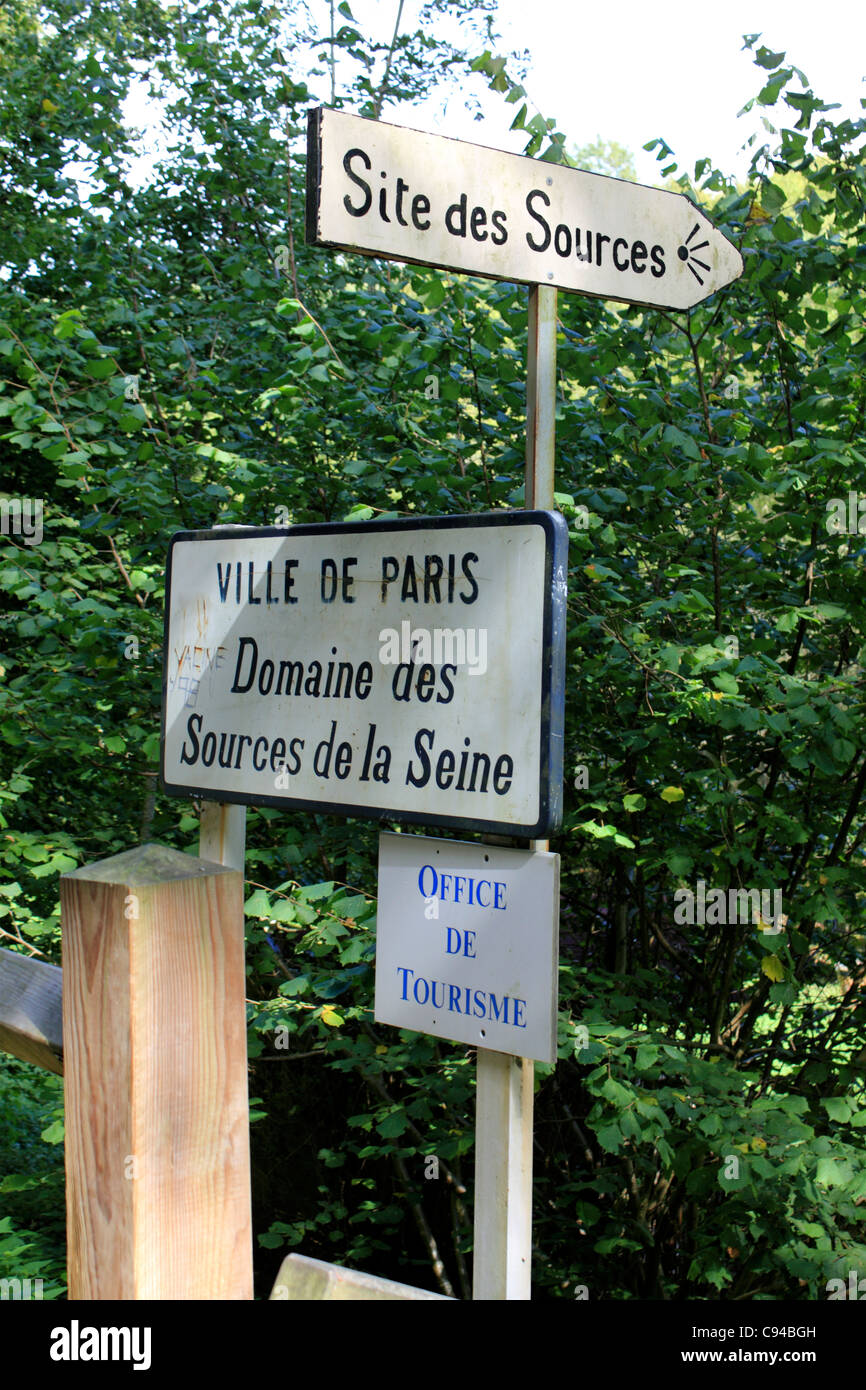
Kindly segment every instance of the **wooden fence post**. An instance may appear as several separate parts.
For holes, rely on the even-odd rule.
[[[59,967],[3,948],[0,952],[0,1049],[24,1060],[58,1074],[63,1072],[62,1049],[62,973]]]
[[[61,877],[69,1299],[252,1299],[252,1237],[249,1156],[242,873],[153,843],[79,869]]]

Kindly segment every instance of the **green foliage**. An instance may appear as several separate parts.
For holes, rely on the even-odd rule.
[[[743,187],[705,160],[673,185],[704,205],[745,257],[743,280],[684,316],[559,295],[558,504],[570,523],[566,819],[554,847],[562,854],[560,1063],[537,1068],[535,1286],[546,1296],[713,1298],[822,1298],[825,1279],[864,1265],[863,1038],[864,530],[829,527],[827,504],[863,487],[864,122],[837,122],[784,56],[759,47],[761,129]],[[15,0],[1,14],[0,434],[6,495],[44,500],[43,542],[0,537],[1,929],[4,945],[58,959],[58,873],[150,838],[194,849],[200,809],[157,789],[164,555],[172,532],[228,520],[256,524],[467,512],[522,505],[527,293],[513,286],[307,248],[302,235],[305,109],[326,99],[372,111],[412,99],[429,85],[432,23],[377,49],[343,4],[331,43],[328,7],[280,9],[231,0],[174,8],[122,0],[94,7]],[[255,1214],[263,1295],[287,1246],[466,1296],[471,1285],[473,1052],[372,1023],[376,826],[320,816],[249,811],[247,920]],[[62,1172],[38,1135],[55,1136],[56,1081],[13,1063],[0,1078],[3,1125],[1,1255],[14,1274],[43,1267],[59,1290]],[[512,105],[530,156],[586,164],[493,54],[486,7],[466,6],[490,47],[468,66],[455,47],[435,49],[455,78],[486,81]],[[698,884],[782,890],[786,930],[674,920],[675,893]],[[165,114],[156,167],[140,186],[126,172],[135,144],[123,121],[123,99],[143,71]],[[654,141],[662,179],[674,178],[670,147]],[[623,152],[602,145],[596,155],[624,173]]]
[[[791,1296],[817,1297],[828,1279],[863,1262],[862,1206],[866,1189],[859,1131],[866,1122],[866,1110],[861,1099],[814,1100],[796,1084],[796,1068],[782,1067],[789,1081],[771,1088],[759,1073],[734,1062],[722,1048],[672,1039],[668,1009],[656,1003],[657,973],[638,968],[615,992],[609,976],[587,971],[583,979],[594,1000],[582,1013],[588,1038],[568,1039],[559,1068],[560,1104],[579,1130],[581,1146],[564,1171],[544,1162],[538,1182],[551,1191],[547,1207],[570,1207],[586,1239],[575,1250],[560,1221],[547,1216],[548,1238],[538,1231],[545,1267],[539,1281],[563,1288],[563,1269],[576,1284],[624,1290],[620,1296],[768,1299],[784,1286]],[[636,1030],[629,1021],[636,1015],[658,1026]],[[623,1251],[632,1252],[626,1277],[617,1267]],[[802,1017],[794,1018],[793,1032],[802,1027]],[[561,1265],[555,1253],[563,1240]],[[842,1121],[829,1130],[828,1118]]]
[[[0,1137],[0,1280],[30,1281],[30,1296],[48,1301],[66,1297],[65,1214],[62,1149],[59,1166],[49,1146],[56,1144],[57,1115],[62,1114],[62,1079],[4,1055],[0,1072],[0,1113],[4,1118]],[[60,1121],[59,1140],[64,1136]]]
[[[635,181],[637,176],[632,152],[617,142],[604,140],[598,135],[595,140],[577,147],[571,152],[570,160],[577,168],[629,180]]]

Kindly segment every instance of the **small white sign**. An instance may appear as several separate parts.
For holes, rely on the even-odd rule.
[[[592,296],[679,310],[696,305],[743,273],[741,253],[685,195],[321,108],[309,112],[307,175],[307,242],[506,280],[554,286]]]
[[[165,628],[162,779],[169,793],[472,829],[538,837],[554,829],[561,819],[562,749],[567,528],[561,515],[539,511],[347,524],[178,533],[170,547]]]
[[[559,888],[559,855],[388,832],[380,835],[376,963],[375,1020],[487,1049],[547,1062],[556,1061]]]

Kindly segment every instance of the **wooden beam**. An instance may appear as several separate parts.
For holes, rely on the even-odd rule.
[[[435,1300],[454,1301],[440,1294],[335,1265],[293,1253],[285,1258],[280,1268],[271,1296],[274,1301],[354,1300],[377,1301],[404,1301]]]
[[[58,1074],[63,1073],[62,1002],[62,972],[60,967],[5,949],[0,949],[0,1050]]]
[[[62,876],[68,1257],[70,1299],[252,1299],[252,1247],[249,1157],[242,873],[159,845],[147,845]]]

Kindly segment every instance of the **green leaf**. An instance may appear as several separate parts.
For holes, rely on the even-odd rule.
[[[772,954],[763,956],[761,962],[761,970],[768,978],[774,981],[782,981],[785,977],[785,970],[784,966],[777,955]]]
[[[782,89],[791,76],[790,70],[783,70],[769,81],[757,96],[758,103],[762,105],[772,105],[776,103]]]
[[[106,379],[117,374],[120,371],[113,359],[95,359],[88,362],[86,369],[88,374],[92,377],[98,380]]]
[[[0,1192],[5,1193],[29,1190],[39,1186],[41,1182],[41,1177],[34,1175],[11,1174],[0,1179]]]
[[[771,216],[774,216],[781,211],[787,200],[786,192],[777,185],[772,183],[767,183],[761,189],[761,208]]]
[[[376,1124],[376,1129],[382,1138],[396,1138],[403,1134],[408,1127],[409,1121],[404,1110],[400,1109],[391,1112]]]
[[[815,1176],[818,1183],[829,1188],[843,1187],[850,1183],[854,1175],[851,1164],[846,1160],[838,1160],[829,1156],[818,1157]]]
[[[830,1119],[836,1123],[843,1123],[848,1121],[851,1117],[852,1112],[851,1103],[847,1098],[842,1097],[836,1098],[832,1097],[822,1100],[822,1104]]]
[[[658,1047],[644,1044],[639,1046],[636,1051],[635,1060],[635,1066],[638,1071],[644,1071],[650,1068],[657,1062],[659,1055],[659,1051]]]
[[[244,903],[244,912],[245,916],[261,918],[269,918],[271,914],[270,900],[264,889],[256,889],[249,899]]]
[[[778,67],[785,58],[785,51],[773,52],[764,46],[760,46],[755,53],[755,62],[760,66],[766,69],[773,69]]]
[[[600,1145],[605,1152],[612,1153],[616,1152],[621,1148],[623,1141],[623,1135],[618,1122],[615,1121],[599,1128],[596,1132],[596,1136]]]

